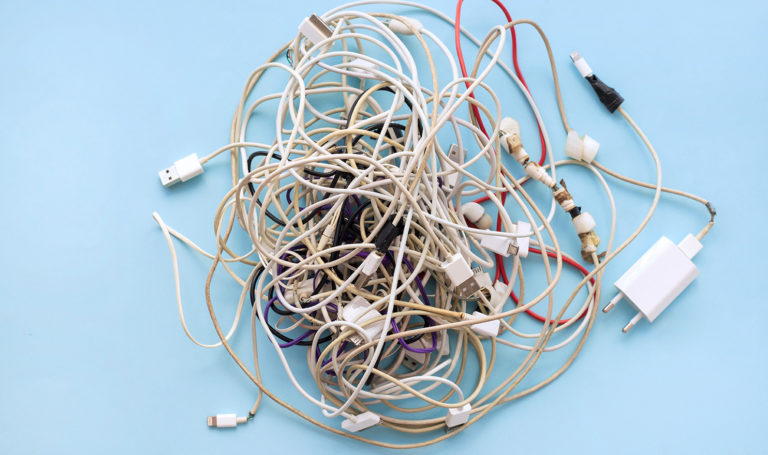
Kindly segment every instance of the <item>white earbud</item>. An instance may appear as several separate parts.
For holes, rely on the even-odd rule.
[[[570,157],[576,160],[581,160],[591,164],[598,151],[600,143],[589,136],[585,135],[579,138],[578,133],[571,129],[568,133],[565,148],[565,154]]]
[[[462,212],[466,219],[468,220],[480,229],[490,229],[493,224],[491,217],[486,212],[484,208],[480,204],[473,202],[469,202],[462,205]]]
[[[530,157],[525,150],[522,145],[520,134],[520,125],[516,120],[510,117],[504,117],[500,123],[500,138],[502,146],[517,162],[524,166],[528,163]]]
[[[520,132],[520,126],[518,122],[513,118],[509,117],[504,117],[501,121],[499,127],[501,138],[501,144],[505,151],[511,153],[509,149],[508,140],[507,140],[510,135],[517,135],[519,138]]]

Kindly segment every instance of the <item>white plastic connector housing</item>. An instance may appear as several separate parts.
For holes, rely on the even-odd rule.
[[[427,352],[416,352],[405,350],[404,358],[402,364],[407,368],[413,371],[417,369],[425,363],[427,362],[430,354]],[[432,343],[431,336],[426,335],[410,344],[411,347],[419,349],[426,349],[430,348]]]
[[[198,175],[203,174],[203,169],[197,154],[191,154],[179,160],[175,161],[173,165],[165,169],[161,170],[158,174],[162,184],[165,188],[178,183],[179,181],[183,182],[187,181]]]
[[[371,251],[360,266],[361,270],[355,282],[355,287],[363,287],[376,273],[383,260],[383,256],[375,251]]]
[[[236,414],[219,414],[215,416],[211,416],[207,417],[207,425],[211,427],[222,428],[230,428],[235,427],[239,424],[247,422],[247,417],[237,417]]]
[[[570,56],[574,65],[579,72],[582,77],[587,77],[593,74],[591,69],[584,58],[580,56],[579,52],[572,52]]]
[[[502,311],[504,305],[507,301],[510,295],[507,291],[507,285],[502,282],[504,281],[497,281],[491,290],[491,295],[490,304],[494,309],[497,313]]]
[[[470,266],[460,253],[457,253],[441,264],[441,269],[445,274],[447,279],[456,290],[461,297],[469,297],[480,288],[475,279],[474,273]]]
[[[532,233],[531,225],[529,223],[522,221],[518,221],[516,224],[516,233],[522,236],[515,238],[515,243],[518,249],[517,254],[520,258],[525,258],[528,256],[530,243],[530,236]]]
[[[324,249],[327,244],[332,241],[336,230],[336,225],[330,222],[324,229],[318,243],[318,250]]]
[[[522,221],[519,221],[512,226],[512,233],[526,235],[523,237],[513,238],[503,237],[491,234],[483,235],[481,239],[481,246],[497,254],[507,257],[511,254],[517,255],[523,258],[527,257],[529,251],[531,228],[530,224]]]
[[[306,18],[299,24],[298,31],[313,45],[314,45],[328,38],[332,35],[332,31],[325,22],[320,17],[314,14]]]
[[[352,418],[345,419],[341,425],[343,429],[349,432],[359,432],[379,424],[380,422],[380,416],[370,411],[367,411]]]
[[[491,218],[480,204],[473,202],[468,202],[462,205],[462,212],[464,217],[480,229],[491,229],[493,222]]]
[[[340,318],[345,321],[351,322],[360,325],[371,319],[381,316],[381,313],[374,309],[370,303],[364,298],[360,296],[356,296],[347,304],[342,307]],[[363,329],[371,340],[377,339],[386,328],[384,320],[379,321],[368,325]],[[365,340],[360,336],[356,334],[349,338],[354,344],[359,345]]]
[[[506,257],[516,253],[516,247],[514,239],[491,234],[484,234],[481,239],[481,246],[486,249],[496,254]]]
[[[458,181],[460,175],[458,171],[457,171],[452,168],[450,168],[452,172],[444,176],[443,179],[444,184],[449,190],[453,189]],[[448,158],[455,163],[461,164],[461,156],[460,152],[461,150],[456,144],[452,144],[449,149]]]
[[[284,296],[287,301],[292,304],[296,304],[301,302],[301,300],[310,298],[314,289],[314,278],[309,278],[299,283],[296,287],[287,286],[284,292]]]
[[[356,58],[349,62],[350,67],[350,71],[356,74],[360,78],[371,79],[376,77],[370,70],[378,70],[378,66],[374,63],[369,61],[362,58]]]
[[[449,408],[447,415],[446,413],[445,422],[447,427],[450,428],[465,424],[469,419],[471,411],[471,405],[468,403],[459,408]]]
[[[440,336],[439,343],[438,347],[440,356],[444,356],[449,355],[451,351],[450,348],[450,341],[446,331],[444,334]]]
[[[624,329],[625,333],[635,325],[641,317],[645,317],[649,322],[653,322],[665,308],[669,306],[674,299],[681,294],[698,275],[698,269],[691,260],[701,249],[702,245],[694,236],[689,234],[679,245],[675,245],[671,240],[663,236],[631,267],[614,283],[619,292],[603,311],[608,311],[619,301],[624,298],[638,310],[637,314]]]
[[[484,271],[481,267],[477,267],[473,270],[474,272],[475,280],[480,288],[486,288],[490,289],[492,286],[492,281],[489,273]]]
[[[579,137],[577,132],[573,130],[570,130],[567,135],[565,150],[565,154],[569,157],[589,163],[593,161],[599,149],[600,144],[594,139],[587,135]]]
[[[492,320],[486,322],[478,323],[470,326],[471,330],[479,335],[494,338],[498,336],[500,325],[500,320]],[[470,316],[470,319],[481,319],[488,316],[475,310]]]
[[[422,23],[416,19],[408,17],[400,16],[396,19],[393,19],[389,22],[388,27],[391,31],[397,34],[404,35],[414,35],[414,30],[417,32],[421,32],[424,27]],[[409,25],[413,28],[409,28],[408,24]]]

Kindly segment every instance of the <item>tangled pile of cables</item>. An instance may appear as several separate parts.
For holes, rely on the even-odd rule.
[[[304,20],[296,36],[249,76],[233,119],[229,144],[200,159],[192,154],[159,173],[164,186],[202,174],[205,162],[225,153],[231,157],[232,185],[213,216],[217,251],[206,252],[154,214],[171,248],[179,310],[184,331],[200,347],[224,347],[258,388],[258,401],[246,417],[226,413],[209,418],[209,426],[235,426],[254,417],[263,394],[313,423],[338,434],[386,447],[416,447],[443,440],[470,426],[495,407],[534,392],[559,377],[578,355],[595,320],[604,267],[637,236],[651,218],[663,190],[704,203],[713,217],[697,237],[699,241],[713,224],[714,211],[705,199],[661,186],[661,168],[655,151],[642,132],[621,107],[622,97],[595,76],[577,53],[571,58],[611,112],[618,109],[645,143],[658,169],[652,185],[619,175],[593,161],[599,144],[587,136],[579,137],[566,120],[553,54],[542,28],[530,20],[513,20],[499,0],[493,0],[508,18],[479,41],[460,26],[461,0],[454,20],[430,8],[404,1],[359,1]],[[534,27],[548,52],[570,160],[556,161],[545,125],[517,64],[515,26]],[[205,297],[219,343],[200,344],[188,331],[182,312],[178,267],[172,236],[213,261],[205,286]],[[577,165],[588,168],[606,191],[612,214],[603,242],[596,233],[597,223],[556,176],[558,166]],[[615,206],[604,174],[653,190],[652,204],[642,222],[628,238],[614,248]],[[525,138],[516,120],[503,115],[505,110],[487,79],[492,70],[503,70],[524,96],[538,124],[541,156],[533,160],[524,147]],[[275,349],[285,375],[302,396],[321,409],[323,417],[306,414],[272,392],[262,378],[257,346],[259,337]],[[357,11],[353,8],[370,4],[398,4],[425,11],[455,26],[456,56],[436,35],[413,18],[385,13]],[[216,316],[210,290],[215,271],[222,266],[242,289],[231,329],[224,331]],[[551,376],[520,391],[520,384],[544,353],[572,345],[572,353]],[[253,365],[246,365],[230,344],[246,303],[250,302]],[[358,432],[377,425],[413,435],[438,433],[403,446],[362,436]],[[578,236],[581,243],[580,261],[563,252],[551,221],[557,216],[568,216],[574,228],[558,235]],[[584,274],[564,302],[555,302],[554,293],[566,264]],[[276,93],[259,94],[259,83],[267,72],[281,73],[286,85]],[[547,284],[541,289],[526,289],[523,270],[534,267],[544,271]],[[234,230],[245,230],[253,243],[251,251],[235,252],[229,242]],[[500,346],[522,352],[516,365],[494,364]],[[462,35],[478,48],[477,56],[468,69],[461,50]],[[273,132],[248,127],[259,113],[274,117]],[[547,209],[541,209],[528,189],[537,185],[549,194]],[[516,324],[521,316],[539,321],[540,330],[528,333]],[[502,53],[512,41],[513,69],[502,63]],[[248,277],[240,277],[232,264],[248,267]],[[306,353],[301,363],[288,353],[298,350]],[[575,310],[567,310],[580,294],[585,298]],[[540,302],[547,311],[532,312]]]

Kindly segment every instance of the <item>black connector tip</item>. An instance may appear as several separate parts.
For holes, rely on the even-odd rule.
[[[602,104],[612,113],[623,103],[624,99],[616,90],[602,82],[598,77],[592,74],[586,77],[586,79],[590,84],[597,95]]]
[[[382,228],[374,242],[377,250],[381,253],[386,253],[396,237],[402,234],[403,229],[402,222],[398,225],[393,224],[394,215]]]
[[[573,219],[581,214],[581,207],[577,206],[572,209],[568,211],[569,214]]]

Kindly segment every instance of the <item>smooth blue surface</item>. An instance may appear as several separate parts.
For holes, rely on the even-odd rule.
[[[335,6],[337,2],[171,2],[74,2],[0,2],[0,246],[0,453],[285,453],[378,451],[316,429],[267,401],[253,422],[234,431],[208,430],[203,417],[216,412],[246,412],[256,395],[224,351],[203,351],[186,340],[177,320],[167,248],[149,213],[157,209],[169,223],[210,249],[212,213],[227,188],[228,163],[214,161],[202,177],[169,191],[158,185],[156,172],[187,153],[206,153],[227,142],[230,119],[247,75],[293,34],[303,16]],[[569,64],[568,53],[577,48],[603,78],[627,98],[626,106],[657,146],[664,166],[664,184],[709,196],[719,211],[718,222],[697,259],[701,277],[651,326],[642,321],[627,337],[619,331],[632,314],[626,305],[600,317],[583,352],[564,377],[532,396],[502,408],[456,438],[422,452],[551,453],[765,453],[764,431],[768,401],[765,265],[766,79],[766,2],[618,2],[601,0],[587,2],[520,2],[509,5],[514,16],[537,19],[549,35],[558,60],[567,108],[574,127],[601,140],[604,165],[651,180],[651,160],[621,119],[607,114]],[[647,230],[613,265],[606,278],[610,283],[663,233],[675,241],[700,228],[707,216],[699,206],[667,197]],[[541,44],[529,29],[520,31],[521,64],[559,148],[564,144]],[[201,293],[208,262],[179,248],[189,323],[206,340],[213,340]],[[648,193],[612,182],[621,207],[618,240],[629,234],[648,206]],[[480,36],[501,18],[490,1],[468,0],[463,23]],[[262,351],[267,384],[307,409],[286,384],[273,355]],[[452,29],[419,14],[420,19],[451,45]],[[238,292],[223,284],[213,289],[225,308]],[[429,1],[451,15],[454,2]],[[245,330],[237,339],[238,347],[248,347]],[[515,92],[514,87],[496,85],[498,92]],[[605,209],[593,209],[604,221]]]

